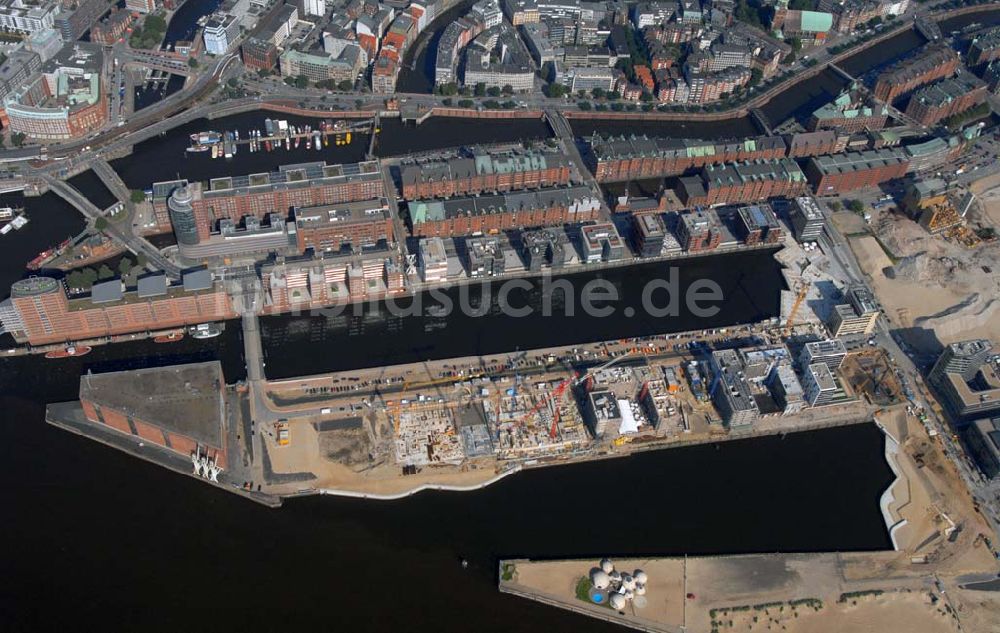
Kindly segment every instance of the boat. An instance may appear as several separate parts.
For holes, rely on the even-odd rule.
[[[205,131],[196,133],[190,135],[191,145],[187,150],[189,152],[203,152],[209,150],[217,144],[222,142],[223,138],[220,133],[213,131]]]
[[[204,323],[191,327],[189,330],[191,336],[196,339],[207,339],[216,337],[220,335],[222,331],[221,327],[215,323]]]
[[[74,357],[86,355],[92,351],[92,347],[84,345],[74,346],[75,345],[70,345],[63,349],[50,351],[45,354],[45,358],[52,359]]]
[[[183,339],[185,335],[184,331],[181,330],[162,335],[157,336],[153,339],[155,343],[169,343],[178,341]]]
[[[314,137],[314,144],[315,148],[317,151],[321,150],[321,139],[319,134],[317,133]]]
[[[0,235],[6,235],[12,231],[20,229],[28,223],[28,217],[22,213],[22,214],[15,216],[0,228]],[[0,209],[0,213],[11,210],[8,208],[6,209]],[[2,221],[7,218],[0,217],[0,221]]]
[[[265,119],[265,131],[267,136],[270,137],[274,136],[274,124],[272,120],[268,118],[269,119]]]

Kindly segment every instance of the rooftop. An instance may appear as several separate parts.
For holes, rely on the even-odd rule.
[[[202,443],[216,447],[222,447],[223,388],[225,383],[221,365],[218,361],[94,374],[89,373],[81,378],[79,394],[81,399],[124,412],[128,415],[166,431],[183,435]]]

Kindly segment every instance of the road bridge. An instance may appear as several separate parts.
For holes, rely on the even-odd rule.
[[[133,234],[130,221],[123,222],[109,221],[107,227],[104,231],[107,235],[121,244],[126,248],[136,254],[142,254],[146,257],[149,264],[163,271],[172,278],[180,278],[181,268],[168,259],[147,241]],[[105,217],[102,210],[98,208],[80,192],[68,183],[48,174],[40,176],[49,189],[71,204],[90,220]]]

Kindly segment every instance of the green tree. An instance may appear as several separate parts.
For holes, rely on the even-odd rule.
[[[190,68],[194,69],[198,68],[199,64],[197,60],[195,58],[191,57],[192,58],[189,58],[187,63]]]
[[[101,216],[96,219],[94,224],[95,228],[99,231],[103,231],[107,229],[109,224],[108,221],[105,217]]]
[[[500,88],[495,86],[491,86],[486,91],[488,96],[492,97],[496,97],[500,96],[501,92]]]
[[[98,273],[95,269],[88,267],[81,270],[82,288],[88,288],[94,284],[98,279]]]
[[[146,30],[162,33],[166,31],[167,24],[163,17],[156,15],[149,15],[145,20],[143,25]]]
[[[599,99],[605,96],[605,90],[599,87],[594,87],[591,92],[594,99]]]
[[[802,47],[802,42],[800,38],[793,37],[785,41],[791,46],[793,51],[797,52],[801,51]]]
[[[286,85],[293,86],[295,85],[295,78],[290,76],[288,76],[283,78],[284,83],[286,83]]]
[[[139,253],[136,257],[136,265],[141,268],[145,268],[148,262],[148,257],[143,253]]]
[[[337,88],[342,91],[349,91],[353,89],[354,85],[352,81],[346,79],[341,81],[337,84]]]
[[[13,132],[10,137],[11,143],[16,147],[22,147],[26,139],[26,134],[19,132]]]
[[[474,85],[474,95],[477,97],[482,97],[486,95],[486,87],[484,83],[480,82]]]
[[[557,83],[553,83],[546,85],[544,91],[546,95],[551,98],[563,98],[567,93],[567,88],[563,84]]]
[[[832,211],[836,212],[841,210],[842,206],[840,202],[836,200],[834,200],[830,202],[829,201],[828,206]]]
[[[449,96],[449,98],[445,98],[442,102],[444,106],[448,107],[452,106],[453,102],[453,101]]]
[[[590,111],[592,106],[590,102],[588,101],[581,101],[577,103],[579,110],[586,111]]]
[[[762,71],[757,68],[751,68],[751,75],[749,83],[750,86],[757,86],[761,81],[763,77]]]
[[[130,196],[131,202],[136,204],[144,202],[146,199],[146,195],[144,191],[136,189],[132,189],[130,192]]]
[[[231,88],[235,88],[239,86],[239,79],[235,77],[233,77],[228,80],[227,81],[227,85]]]
[[[860,213],[864,211],[865,207],[864,203],[861,200],[853,199],[847,202],[847,209],[855,213]]]
[[[98,279],[103,280],[109,279],[113,278],[115,274],[113,270],[106,264],[102,264],[97,272]]]
[[[85,279],[80,271],[72,271],[66,276],[66,281],[67,285],[71,288],[78,289],[84,289]]]
[[[296,76],[294,82],[295,87],[300,89],[304,89],[308,88],[309,84],[309,80],[307,76],[301,74]]]
[[[131,259],[127,257],[123,257],[119,262],[118,269],[122,276],[128,275],[133,267],[133,263]]]
[[[462,108],[471,108],[474,104],[473,100],[463,99],[459,101],[458,101],[457,105]]]
[[[794,63],[796,59],[795,51],[791,52],[782,60],[785,65],[790,65]]]
[[[512,95],[514,91],[513,87],[509,84],[505,84],[502,88],[501,90],[504,95]]]

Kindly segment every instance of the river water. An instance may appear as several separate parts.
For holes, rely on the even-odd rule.
[[[342,311],[295,316],[286,314],[263,318],[261,324],[268,378],[280,378],[365,367],[402,364],[467,356],[478,356],[608,340],[723,327],[756,322],[778,315],[782,285],[779,266],[770,251],[754,251],[577,273],[554,278],[551,287],[568,282],[574,290],[571,294],[555,293],[548,316],[545,312],[545,280],[522,280],[532,288],[515,288],[504,300],[515,309],[528,308],[524,317],[505,316],[501,309],[500,283],[485,287],[478,284],[448,289],[441,293],[447,300],[439,300],[434,292],[397,301],[398,307],[406,312],[416,301],[423,312],[418,316],[397,316],[383,303],[364,306],[360,315],[347,308]],[[643,293],[647,282],[670,279],[672,268],[677,274],[677,296],[682,298],[697,281],[712,281],[721,289],[721,301],[704,304],[719,308],[714,316],[698,318],[682,299],[675,314],[652,316],[643,309]],[[604,281],[619,299],[593,302],[611,311],[607,316],[588,315],[582,308],[582,289],[595,278]],[[481,309],[481,316],[467,316],[461,309],[463,292],[469,292],[466,305]],[[666,307],[670,290],[651,295],[655,307]],[[447,317],[434,307],[448,302],[455,308]]]

